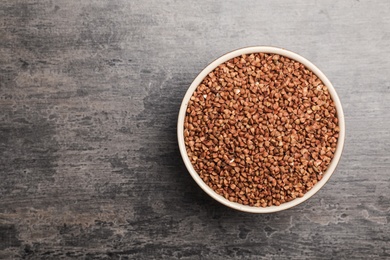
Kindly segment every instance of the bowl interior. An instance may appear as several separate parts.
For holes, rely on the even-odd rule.
[[[187,169],[193,178],[197,183],[206,193],[219,202],[227,206],[241,211],[255,213],[269,213],[284,210],[300,204],[312,196],[328,181],[335,169],[340,159],[343,148],[345,135],[345,124],[343,110],[338,96],[333,86],[326,76],[313,64],[309,61],[296,53],[280,48],[265,46],[257,46],[239,49],[228,53],[215,60],[206,67],[194,80],[187,91],[184,97],[180,108],[177,131],[180,152]],[[322,82],[326,85],[334,103],[336,108],[340,131],[336,150],[333,158],[327,170],[324,174],[322,179],[314,185],[312,189],[305,193],[303,197],[295,199],[289,202],[283,203],[279,206],[259,207],[255,207],[244,205],[234,202],[229,201],[222,196],[218,194],[204,182],[195,170],[187,154],[184,139],[184,120],[188,103],[193,93],[197,87],[208,74],[221,64],[235,57],[245,54],[250,54],[253,53],[267,53],[278,54],[300,62],[320,78]]]

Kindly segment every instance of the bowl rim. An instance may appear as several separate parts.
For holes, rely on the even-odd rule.
[[[282,48],[270,46],[253,46],[237,49],[229,52],[221,56],[210,63],[198,74],[189,87],[182,101],[178,117],[177,130],[178,143],[181,156],[188,171],[197,184],[212,198],[224,205],[237,210],[250,213],[271,213],[285,210],[298,205],[310,198],[322,188],[330,178],[334,172],[340,160],[344,145],[345,133],[345,121],[342,106],[339,98],[332,84],[322,71],[307,59],[291,51]],[[261,207],[257,207],[245,205],[236,202],[232,202],[217,193],[204,182],[194,168],[187,154],[184,139],[184,120],[188,103],[193,93],[205,77],[219,65],[235,57],[245,54],[250,54],[252,53],[267,53],[278,54],[297,61],[301,63],[315,74],[327,87],[332,99],[335,103],[340,131],[335,153],[333,158],[327,170],[320,181],[315,184],[311,190],[304,194],[304,196],[282,204],[278,206]]]

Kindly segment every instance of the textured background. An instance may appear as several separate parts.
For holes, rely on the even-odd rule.
[[[363,258],[384,259],[390,257],[390,72],[390,1],[303,1],[234,1],[116,0],[110,1],[2,0],[0,7],[0,258],[53,259],[65,258],[136,259],[164,258],[169,259],[348,259]],[[346,117],[347,135],[343,157],[336,172],[327,185],[307,202],[287,211],[266,215],[245,214],[222,206],[207,196],[190,177],[181,161],[176,142],[176,121],[180,103],[191,81],[209,62],[230,50],[250,45],[270,45],[283,47],[299,53],[317,65],[332,81],[343,103]]]

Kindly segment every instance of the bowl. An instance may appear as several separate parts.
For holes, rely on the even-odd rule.
[[[187,169],[197,184],[211,197],[222,204],[234,209],[245,212],[254,213],[270,213],[284,210],[295,206],[307,200],[320,190],[330,178],[334,172],[342,154],[345,136],[345,121],[342,106],[339,98],[333,86],[327,77],[312,63],[298,54],[281,48],[266,46],[256,46],[238,49],[230,52],[220,57],[209,64],[206,68],[202,70],[192,83],[186,93],[181,104],[178,119],[177,131],[179,148],[183,160]],[[188,103],[193,93],[206,76],[217,67],[221,64],[235,57],[245,54],[250,54],[252,53],[265,53],[278,54],[297,61],[301,63],[315,74],[327,87],[336,108],[340,131],[334,156],[329,165],[321,180],[316,183],[309,191],[305,193],[303,197],[296,198],[291,201],[283,203],[278,206],[259,207],[244,205],[236,202],[232,202],[217,193],[204,182],[194,168],[187,154],[184,137],[184,122]]]

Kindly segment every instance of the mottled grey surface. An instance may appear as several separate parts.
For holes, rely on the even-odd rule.
[[[134,259],[353,259],[361,258],[390,259],[390,104],[390,1],[304,1],[234,1],[116,0],[110,1],[2,0],[0,7],[0,258],[53,259],[67,258]],[[233,49],[250,45],[273,45],[293,50],[315,63],[333,81],[344,106],[347,129],[346,142],[342,159],[336,172],[327,185],[307,202],[287,211],[266,215],[245,214],[222,206],[207,196],[190,177],[181,161],[176,140],[176,120],[181,100],[190,83],[200,70],[212,60]]]

